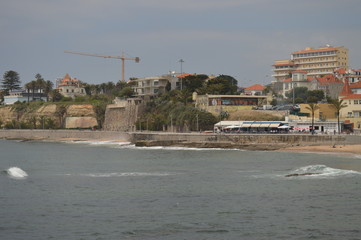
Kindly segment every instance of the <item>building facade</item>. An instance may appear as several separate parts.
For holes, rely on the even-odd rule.
[[[30,88],[29,91],[25,90],[14,90],[9,92],[9,95],[5,96],[4,97],[4,104],[6,105],[10,105],[15,103],[16,102],[23,102],[42,101],[47,101],[47,95],[41,90],[36,90],[35,89],[34,94]]]
[[[276,82],[282,81],[288,78],[293,71],[299,70],[307,72],[307,76],[322,76],[328,74],[333,74],[337,69],[342,68],[348,69],[349,65],[348,56],[348,49],[342,46],[338,47],[333,47],[329,45],[315,49],[309,47],[304,50],[292,52],[290,60],[276,60],[273,66],[274,75],[273,76]]]
[[[71,78],[69,74],[67,73],[63,78],[58,80],[57,83],[57,88],[60,94],[64,96],[65,97],[69,97],[74,98],[78,96],[85,96],[86,94],[85,88],[84,88],[79,80],[75,78]]]

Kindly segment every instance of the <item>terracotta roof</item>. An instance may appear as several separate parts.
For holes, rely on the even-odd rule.
[[[330,51],[337,50],[337,48],[331,47],[323,47],[325,48],[312,49],[308,50],[304,50],[293,52],[292,54],[306,53],[315,52],[319,52]]]
[[[340,94],[338,95],[341,96],[346,96],[351,95],[353,94],[351,89],[347,78],[346,77],[344,84],[344,86]]]
[[[183,78],[187,76],[194,75],[192,74],[185,73],[177,75],[178,78]]]
[[[258,84],[254,84],[256,85],[253,85],[245,89],[247,91],[263,91],[266,87],[262,85]]]
[[[361,81],[358,82],[350,84],[350,88],[352,89],[361,88]]]
[[[283,81],[284,82],[292,82],[292,78],[289,78]]]
[[[346,74],[346,69],[344,68],[340,68],[336,70],[333,72],[340,74]]]
[[[317,78],[317,80],[321,83],[342,83],[342,81],[337,78],[332,74],[328,74],[322,77]]]
[[[349,95],[341,98],[344,99],[361,99],[361,94],[351,94]]]

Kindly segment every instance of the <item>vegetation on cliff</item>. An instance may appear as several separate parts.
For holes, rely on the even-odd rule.
[[[136,124],[137,130],[144,130],[159,131],[166,130],[183,132],[192,131],[201,131],[213,129],[213,125],[217,122],[217,118],[210,113],[195,108],[184,96],[188,96],[185,91],[173,90],[158,97],[147,103],[145,111]]]

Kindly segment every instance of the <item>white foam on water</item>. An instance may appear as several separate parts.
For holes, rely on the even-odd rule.
[[[361,175],[361,173],[356,171],[351,170],[339,169],[328,167],[325,165],[311,165],[303,167],[302,167],[295,170],[287,174],[306,174],[310,173],[313,175],[298,176],[294,176],[298,178],[300,177],[303,178],[326,178],[331,177],[348,176]]]
[[[23,179],[28,177],[28,175],[25,171],[20,168],[16,167],[12,167],[8,169],[7,168],[6,173],[12,178],[19,179]]]
[[[159,146],[143,147],[139,147],[134,145],[129,142],[108,141],[65,141],[65,143],[76,144],[81,144],[99,146],[107,146],[119,148],[135,149],[140,150],[162,150],[191,151],[244,151],[246,150],[239,149],[233,148],[235,149],[214,148],[199,148],[185,147],[165,146]]]
[[[65,143],[78,144],[96,145],[103,145],[120,146],[126,146],[131,144],[130,142],[126,142],[112,141],[109,140],[105,141],[85,141],[81,140],[83,141],[65,141]]]
[[[124,148],[131,148],[139,150],[166,150],[185,151],[244,151],[246,150],[237,149],[233,149],[215,148],[198,148],[184,147],[166,146],[160,146],[142,147],[138,147],[134,145],[127,145],[129,146],[124,146]]]
[[[115,172],[113,173],[94,173],[80,174],[80,176],[91,177],[101,178],[114,177],[134,177],[153,176],[165,176],[174,175],[174,174],[166,172]]]

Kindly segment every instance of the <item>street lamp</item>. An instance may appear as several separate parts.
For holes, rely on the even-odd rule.
[[[181,85],[180,87],[181,91],[183,88],[182,84],[183,86],[182,81],[182,75],[183,73],[182,66],[184,62],[183,58],[182,60],[181,58],[178,62],[180,63],[181,71],[181,79],[180,77],[181,81]]]

